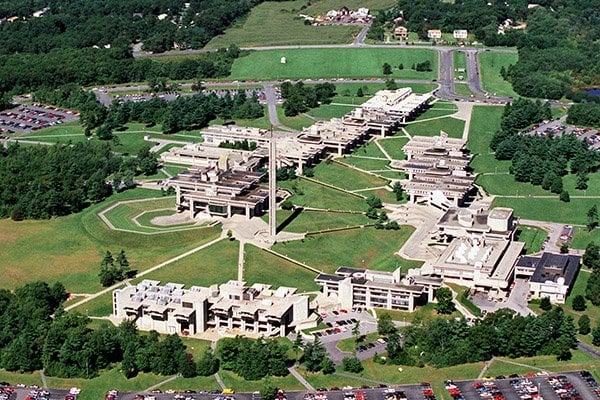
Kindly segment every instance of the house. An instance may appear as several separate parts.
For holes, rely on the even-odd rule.
[[[458,30],[454,30],[453,33],[453,37],[456,39],[460,39],[462,40],[467,39],[468,35],[468,31],[464,29],[460,29]]]
[[[405,27],[403,26],[399,26],[395,28],[394,32],[394,36],[398,39],[403,40],[407,39],[408,35],[408,29]]]
[[[427,33],[427,37],[430,39],[436,40],[441,39],[442,35],[442,34],[441,30],[437,29],[429,29]]]

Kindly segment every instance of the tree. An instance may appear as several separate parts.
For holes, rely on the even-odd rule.
[[[582,314],[578,321],[578,330],[579,334],[586,335],[588,335],[591,331],[591,325],[589,316],[585,314]]]
[[[391,317],[388,313],[382,312],[378,318],[378,331],[379,335],[386,336],[396,332],[396,328],[393,322]]]
[[[386,78],[385,83],[386,89],[390,90],[394,90],[398,89],[398,86],[395,80],[391,78],[387,79]]]
[[[277,394],[278,388],[272,381],[269,377],[267,377],[264,382],[260,390],[260,394],[262,399],[265,400],[275,400]]]
[[[297,334],[297,335],[293,343],[292,344],[292,349],[295,353],[297,359],[298,357],[298,353],[300,349],[304,346],[304,343],[300,334]]]
[[[124,279],[128,277],[131,271],[129,263],[126,257],[125,252],[123,249],[121,249],[115,261],[116,261],[120,268],[119,273],[120,277],[119,275],[120,280]]]
[[[560,253],[563,254],[568,254],[569,252],[569,247],[568,243],[563,243],[560,248]]]
[[[574,311],[585,311],[586,307],[586,302],[584,296],[580,294],[577,294],[573,299],[572,306]]]
[[[211,348],[207,348],[196,363],[196,370],[198,375],[203,376],[209,376],[214,374],[218,371],[219,367],[219,360],[215,357]]]
[[[597,327],[592,330],[592,344],[595,346],[600,347],[600,323]]]
[[[600,265],[600,246],[596,244],[596,243],[592,241],[586,247],[582,260],[583,264],[591,269],[599,269]]]
[[[587,283],[585,292],[585,296],[592,304],[596,306],[600,306],[600,269],[595,268],[589,278]]]
[[[450,314],[456,310],[455,305],[452,300],[452,293],[450,289],[442,287],[442,288],[436,290],[435,296],[437,303],[435,307],[438,314]]]
[[[352,330],[352,335],[356,336],[360,335],[360,320],[357,320],[357,321],[353,327]]]
[[[588,210],[587,215],[587,227],[590,232],[595,228],[597,227],[599,222],[598,219],[598,212],[597,207],[598,206],[594,205]]]
[[[363,368],[362,364],[358,358],[354,357],[347,357],[342,360],[342,367],[345,371],[354,373],[358,373],[362,372],[364,368]]]
[[[281,208],[284,210],[292,210],[294,206],[291,200],[289,199],[285,199],[281,204]]]
[[[325,349],[317,337],[313,343],[306,344],[304,350],[304,354],[302,360],[308,371],[313,372],[319,371],[322,367],[322,363],[323,359],[327,357],[327,353]]]
[[[388,75],[392,74],[392,68],[390,64],[386,62],[386,63],[383,64],[382,69],[384,71],[382,71],[384,75]]]
[[[364,97],[364,93],[361,87],[360,86],[357,90],[356,95],[358,97]]]
[[[569,191],[563,190],[560,194],[559,199],[564,202],[570,202],[570,196],[568,192]]]
[[[366,213],[367,218],[372,219],[378,219],[378,214],[376,209],[372,207],[369,207]]]
[[[404,68],[404,67],[403,63],[400,63],[398,67],[399,70],[403,70]]]
[[[321,372],[326,375],[333,374],[336,370],[335,371],[335,366],[333,362],[329,357],[325,357],[322,361],[321,366],[320,364],[321,370]]]
[[[395,195],[397,201],[401,201],[403,198],[403,189],[400,183],[399,182],[395,182],[392,188],[392,190]]]
[[[366,200],[369,207],[372,208],[382,208],[382,202],[380,198],[374,195],[370,195]]]
[[[540,305],[540,309],[545,310],[543,311],[548,311],[552,309],[552,305],[549,297],[543,297],[541,300]]]

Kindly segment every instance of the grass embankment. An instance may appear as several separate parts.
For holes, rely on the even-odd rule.
[[[536,253],[540,251],[548,234],[548,232],[543,229],[531,226],[519,225],[517,232],[517,240],[525,243],[526,254]]]
[[[0,221],[0,239],[4,245],[0,247],[0,256],[3,261],[0,270],[3,276],[0,287],[13,288],[35,280],[42,280],[50,283],[58,281],[62,282],[69,291],[76,293],[92,293],[101,289],[97,273],[99,263],[107,249],[115,253],[123,248],[133,269],[141,271],[209,241],[218,236],[220,228],[214,228],[150,235],[143,235],[111,230],[97,217],[98,212],[114,201],[155,197],[158,192],[144,189],[135,189],[116,194],[105,201],[92,206],[77,214],[47,220],[15,222],[7,219]]]
[[[509,53],[482,52],[478,53],[481,74],[482,86],[484,90],[498,96],[518,96],[517,94],[512,88],[511,84],[500,75],[500,71],[502,67],[507,68],[518,60],[518,55]]]

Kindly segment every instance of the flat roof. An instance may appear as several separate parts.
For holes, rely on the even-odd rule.
[[[558,284],[559,277],[563,279],[566,286],[571,286],[580,266],[581,256],[558,254],[544,252],[536,261],[532,259],[535,257],[530,257],[529,260],[533,262],[536,268],[529,282],[545,283],[543,282],[551,281]]]

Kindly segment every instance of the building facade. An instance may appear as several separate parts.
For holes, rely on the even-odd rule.
[[[198,336],[210,329],[225,334],[240,334],[254,337],[263,336],[284,336],[295,328],[296,324],[301,323],[309,318],[309,296],[296,294],[296,288],[281,287],[272,291],[270,285],[257,284],[247,287],[244,282],[230,281],[224,284],[207,287],[193,286],[186,290],[183,284],[168,283],[161,286],[159,281],[145,280],[134,286],[128,286],[113,291],[113,315],[117,321],[133,320],[140,330],[154,330],[160,333],[190,336]]]

